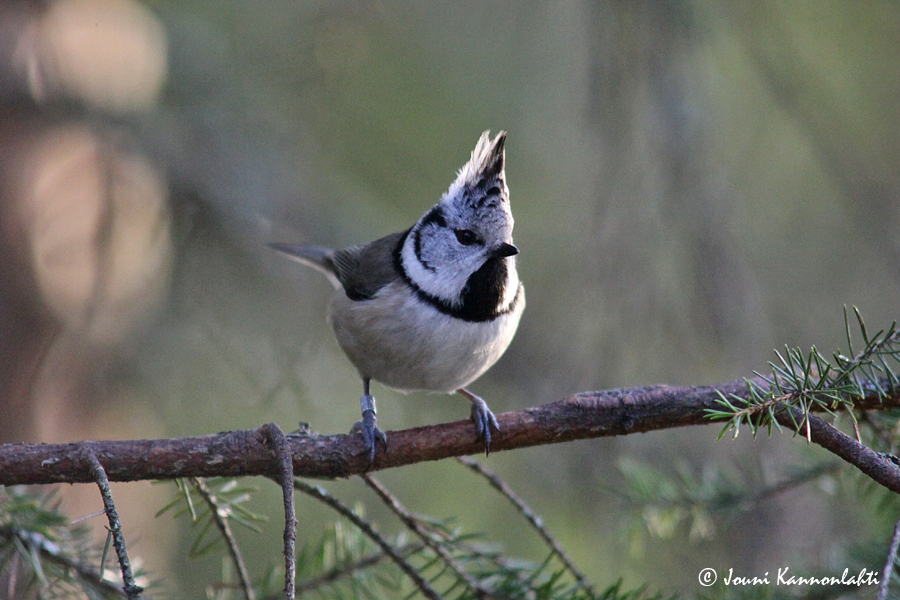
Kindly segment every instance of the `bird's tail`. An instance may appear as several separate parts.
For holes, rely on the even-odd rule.
[[[272,243],[267,245],[267,247],[276,251],[291,259],[316,269],[325,274],[336,288],[341,286],[336,277],[336,272],[332,258],[334,253],[332,249],[326,247],[313,245],[303,245],[276,243]]]

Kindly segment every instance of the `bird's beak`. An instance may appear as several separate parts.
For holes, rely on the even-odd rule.
[[[504,258],[508,257],[513,256],[519,253],[519,249],[515,246],[509,243],[504,242],[494,248],[492,253],[494,257],[499,258]]]

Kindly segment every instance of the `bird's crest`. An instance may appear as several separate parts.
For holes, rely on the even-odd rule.
[[[505,149],[506,131],[500,131],[492,141],[489,131],[484,131],[478,141],[469,161],[460,170],[456,179],[451,185],[442,200],[452,200],[463,194],[467,203],[472,204],[473,208],[479,208],[486,203],[490,204],[499,201],[508,201],[508,194],[505,183]]]

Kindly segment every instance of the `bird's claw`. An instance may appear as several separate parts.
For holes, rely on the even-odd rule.
[[[471,414],[471,419],[476,426],[477,440],[483,440],[485,448],[485,456],[489,455],[491,440],[491,427],[499,433],[500,429],[497,419],[484,400],[477,396],[471,398],[472,405]]]
[[[361,398],[362,414],[362,420],[354,424],[351,434],[358,430],[362,435],[365,446],[365,451],[368,455],[368,463],[369,467],[373,463],[376,450],[377,441],[381,441],[385,448],[387,448],[387,435],[376,426],[377,421],[374,396],[366,394]]]

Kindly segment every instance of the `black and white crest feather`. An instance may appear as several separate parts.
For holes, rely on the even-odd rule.
[[[517,300],[519,284],[512,256],[518,252],[512,244],[513,217],[510,210],[509,193],[505,180],[504,153],[506,134],[501,131],[493,140],[486,131],[480,138],[470,158],[439,202],[422,217],[398,245],[394,261],[400,274],[421,299],[441,312],[466,321],[478,322],[491,320],[512,310]]]
[[[459,172],[457,178],[442,199],[442,203],[449,201],[462,204],[477,212],[496,206],[500,203],[510,201],[505,182],[505,150],[506,132],[501,130],[492,142],[487,131],[482,134],[472,153],[470,161],[466,163]]]

